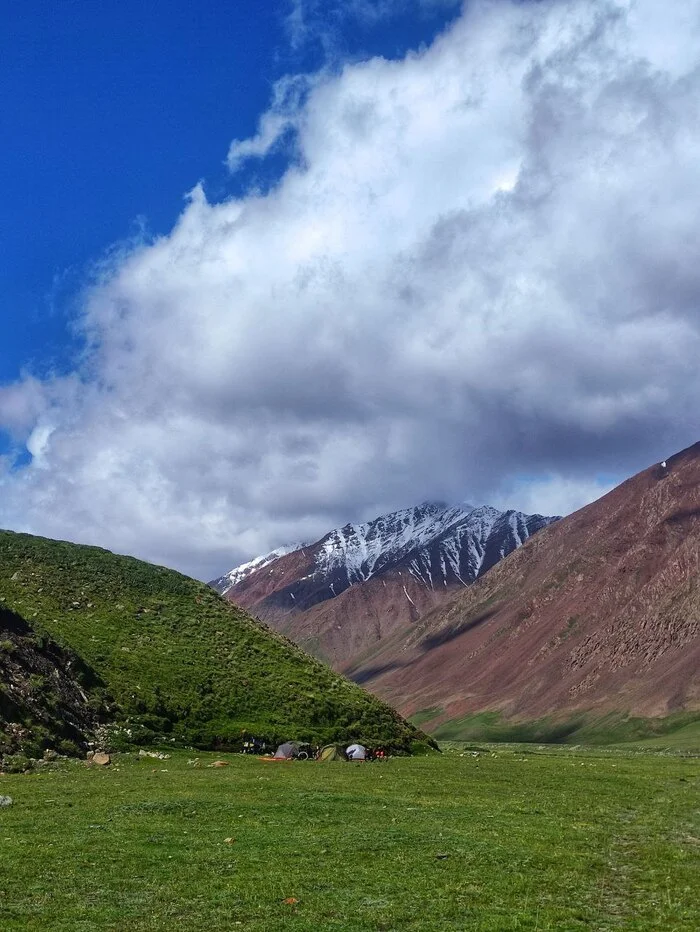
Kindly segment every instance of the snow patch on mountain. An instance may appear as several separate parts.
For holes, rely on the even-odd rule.
[[[348,585],[365,581],[390,565],[399,561],[413,550],[425,545],[475,510],[470,505],[447,506],[441,503],[426,503],[419,506],[398,511],[378,518],[363,524],[349,524],[328,534],[320,543],[320,548],[316,558],[317,572],[330,575],[342,574],[347,576]]]

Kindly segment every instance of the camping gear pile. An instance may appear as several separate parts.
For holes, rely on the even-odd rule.
[[[371,751],[361,744],[354,742],[347,746],[340,744],[330,744],[320,748],[313,748],[310,744],[294,741],[289,741],[280,744],[273,755],[261,757],[261,760],[274,761],[315,760],[321,762],[348,762],[378,761],[387,759],[387,752],[382,748],[378,748]]]

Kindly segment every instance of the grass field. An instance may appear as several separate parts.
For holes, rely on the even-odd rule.
[[[442,755],[390,760],[382,764],[272,764],[233,755],[227,768],[208,767],[215,757],[176,752],[166,761],[123,756],[107,769],[68,761],[34,774],[0,777],[0,793],[14,797],[14,805],[0,809],[0,930],[265,930],[286,929],[413,930],[697,930],[700,926],[698,793],[700,770],[698,758],[639,751],[503,746],[480,751],[449,746]]]

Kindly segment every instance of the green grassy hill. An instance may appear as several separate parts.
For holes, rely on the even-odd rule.
[[[352,738],[405,750],[427,738],[389,707],[346,680],[217,595],[211,588],[173,571],[99,549],[0,530],[0,608],[21,617],[39,635],[48,636],[61,647],[75,653],[95,674],[97,682],[89,687],[91,703],[112,703],[124,738],[150,742],[163,735],[201,748],[236,747],[243,732],[273,740],[290,738],[322,742]]]

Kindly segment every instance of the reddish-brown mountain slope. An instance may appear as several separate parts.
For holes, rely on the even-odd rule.
[[[621,711],[643,716],[660,716],[679,709],[700,709],[700,443],[642,472],[597,501],[541,531],[450,602],[422,618],[409,633],[400,630],[352,672],[355,678],[407,715],[434,708],[435,716],[424,727],[430,730],[447,721],[483,710],[499,710],[506,716],[528,718],[580,710]]]
[[[301,612],[283,612],[273,603],[262,602],[255,607],[255,614],[308,651],[340,671],[357,664],[364,655],[396,632],[410,630],[418,619],[448,599],[454,588],[433,590],[406,572],[395,570],[350,587],[335,598],[318,603]]]

